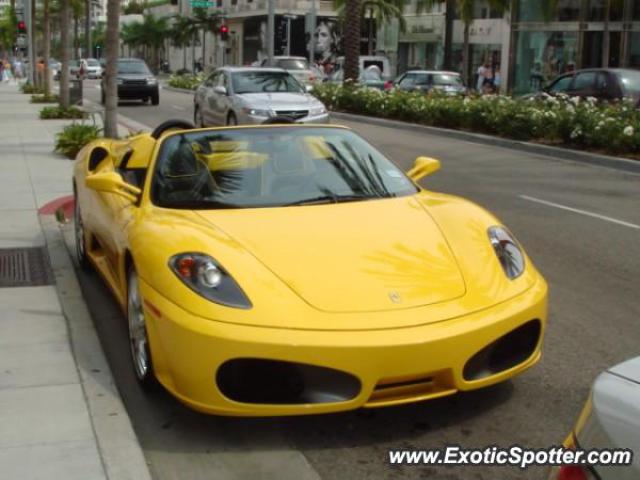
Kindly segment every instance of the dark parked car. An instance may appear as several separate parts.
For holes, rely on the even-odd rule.
[[[446,94],[453,95],[458,95],[468,93],[461,76],[458,72],[418,70],[410,70],[401,75],[394,82],[389,82],[385,85],[385,89],[396,88],[407,91],[419,91],[428,92],[433,90],[440,91]]]
[[[556,95],[561,93],[584,98],[593,97],[601,101],[611,101],[630,98],[640,106],[640,71],[627,69],[586,69],[564,74],[556,78],[542,90],[547,94]]]
[[[117,75],[117,91],[119,99],[140,99],[144,101],[150,101],[154,105],[159,105],[159,88],[157,80],[144,61],[136,58],[122,58],[118,60]],[[105,79],[103,78],[101,85],[102,89],[101,102],[105,104]]]

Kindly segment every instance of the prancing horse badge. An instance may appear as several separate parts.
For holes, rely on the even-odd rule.
[[[402,301],[400,296],[398,292],[394,291],[390,291],[392,292],[389,292],[389,297],[392,302],[397,304],[402,302],[400,301]]]

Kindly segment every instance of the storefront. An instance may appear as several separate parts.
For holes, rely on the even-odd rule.
[[[538,0],[520,0],[514,15],[512,34],[514,60],[511,73],[513,94],[521,94],[537,90],[560,74],[580,68],[617,67],[640,68],[640,2],[631,0],[611,3],[610,19],[605,25],[606,9],[606,0],[559,0],[557,8],[554,12],[544,12]],[[607,44],[605,35],[608,35],[608,55],[604,54]]]
[[[438,69],[442,68],[444,53],[444,34],[445,18],[443,14],[436,15],[406,16],[406,28],[404,32],[400,32],[398,38],[398,73],[417,68],[424,69]]]

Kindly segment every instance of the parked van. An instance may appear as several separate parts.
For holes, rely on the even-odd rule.
[[[391,71],[389,59],[384,56],[367,56],[361,55],[359,58],[359,66],[360,72],[364,72],[366,68],[372,65],[376,66],[380,69],[382,76],[384,80],[390,79],[394,76]],[[344,65],[344,57],[338,57],[337,61],[338,69],[342,69]]]

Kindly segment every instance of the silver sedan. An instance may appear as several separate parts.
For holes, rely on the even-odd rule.
[[[329,115],[324,105],[309,93],[308,87],[304,87],[287,72],[281,69],[241,67],[224,67],[214,71],[197,89],[194,98],[194,121],[198,126],[252,124],[261,124],[277,117],[301,123],[329,123]]]

